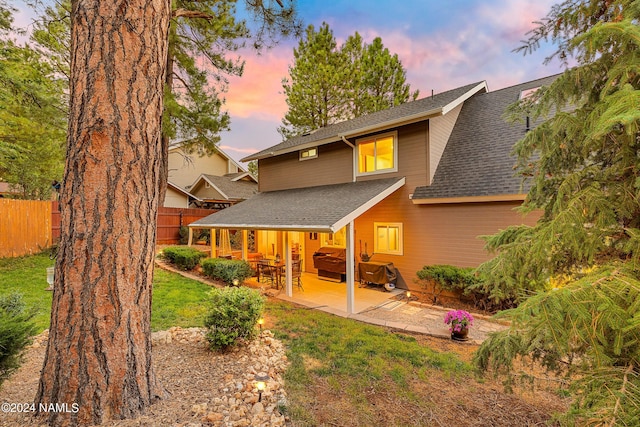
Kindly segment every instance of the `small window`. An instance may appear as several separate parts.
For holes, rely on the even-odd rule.
[[[396,255],[403,255],[403,227],[402,223],[374,223],[374,253]]]
[[[319,157],[318,156],[318,152],[317,147],[307,149],[299,151],[299,160],[306,160]]]
[[[372,138],[363,139],[357,142],[357,169],[358,175],[377,173],[392,172],[397,170],[397,142],[396,133],[391,134],[381,135]]]
[[[211,186],[209,182],[205,181],[205,188],[211,188]]]

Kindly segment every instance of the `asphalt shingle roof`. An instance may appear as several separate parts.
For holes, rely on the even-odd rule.
[[[222,176],[203,174],[208,180],[227,196],[229,200],[242,200],[250,198],[258,192],[258,183],[243,180],[233,181],[233,178],[237,177],[240,174],[229,174]]]
[[[514,144],[525,136],[525,124],[521,123],[512,124],[505,121],[503,115],[507,107],[518,100],[521,91],[548,85],[556,79],[556,75],[495,91],[479,94],[465,101],[449,140],[437,168],[431,185],[416,188],[412,199],[448,198],[478,196],[507,195],[526,193],[527,188],[522,188],[522,179],[515,175],[514,166],[517,160],[511,154]]]
[[[320,186],[258,193],[249,199],[189,224],[193,227],[197,226],[236,229],[269,229],[323,231],[336,231],[343,226],[342,222],[351,215],[357,215],[358,210],[384,196],[388,192],[404,184],[404,178],[385,179]],[[335,224],[340,224],[337,229]]]
[[[309,134],[292,138],[247,157],[241,161],[248,161],[264,157],[280,151],[317,142],[325,143],[339,141],[342,135],[348,135],[361,129],[379,125],[438,109],[446,106],[482,83],[478,82],[427,97],[409,102],[387,109],[346,121],[320,128]]]

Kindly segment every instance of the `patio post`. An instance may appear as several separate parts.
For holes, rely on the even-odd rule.
[[[193,229],[192,227],[188,227],[189,232],[188,237],[188,246],[192,246],[193,238]]]
[[[289,298],[293,296],[293,291],[292,268],[292,247],[291,243],[292,239],[289,231],[284,231],[285,256],[285,266],[286,288],[286,294]]]
[[[210,232],[211,252],[211,258],[216,258],[217,256],[217,248],[216,244],[217,236],[217,229],[211,227]]]
[[[352,221],[346,225],[346,277],[347,299],[347,313],[352,315],[355,311],[355,282],[354,278],[355,274],[354,255],[354,222]]]
[[[245,228],[241,231],[242,235],[242,259],[246,261],[248,260],[248,232]]]

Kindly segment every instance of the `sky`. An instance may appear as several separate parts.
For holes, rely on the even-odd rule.
[[[535,27],[534,21],[541,20],[558,0],[396,0],[386,1],[364,0],[297,0],[298,12],[305,26],[312,25],[317,29],[324,22],[328,23],[339,45],[357,31],[367,44],[378,36],[393,55],[397,54],[407,73],[407,84],[420,91],[420,98],[468,84],[485,80],[492,91],[564,71],[558,63],[543,64],[544,60],[553,50],[553,46],[544,45],[537,51],[527,55],[513,52],[527,38],[526,33]],[[298,44],[298,40],[284,39],[276,46],[259,55],[249,49],[240,53],[246,62],[243,77],[231,77],[225,105],[231,117],[231,131],[222,133],[220,147],[236,161],[282,141],[277,131],[287,107],[281,81],[288,76],[288,67],[293,65],[293,50]],[[27,26],[33,15],[20,3],[15,6],[20,10],[14,17],[16,26]]]

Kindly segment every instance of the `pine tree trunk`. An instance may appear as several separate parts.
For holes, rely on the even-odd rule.
[[[161,394],[151,364],[150,320],[154,253],[161,167],[161,124],[170,4],[169,0],[136,0],[122,1],[74,0],[72,4],[72,50],[69,128],[66,167],[60,203],[62,223],[60,251],[57,258],[49,341],[36,401],[39,408],[49,408],[51,404],[66,405],[67,411],[55,411],[43,414],[51,426],[98,424],[107,419],[133,417],[149,405]]]

